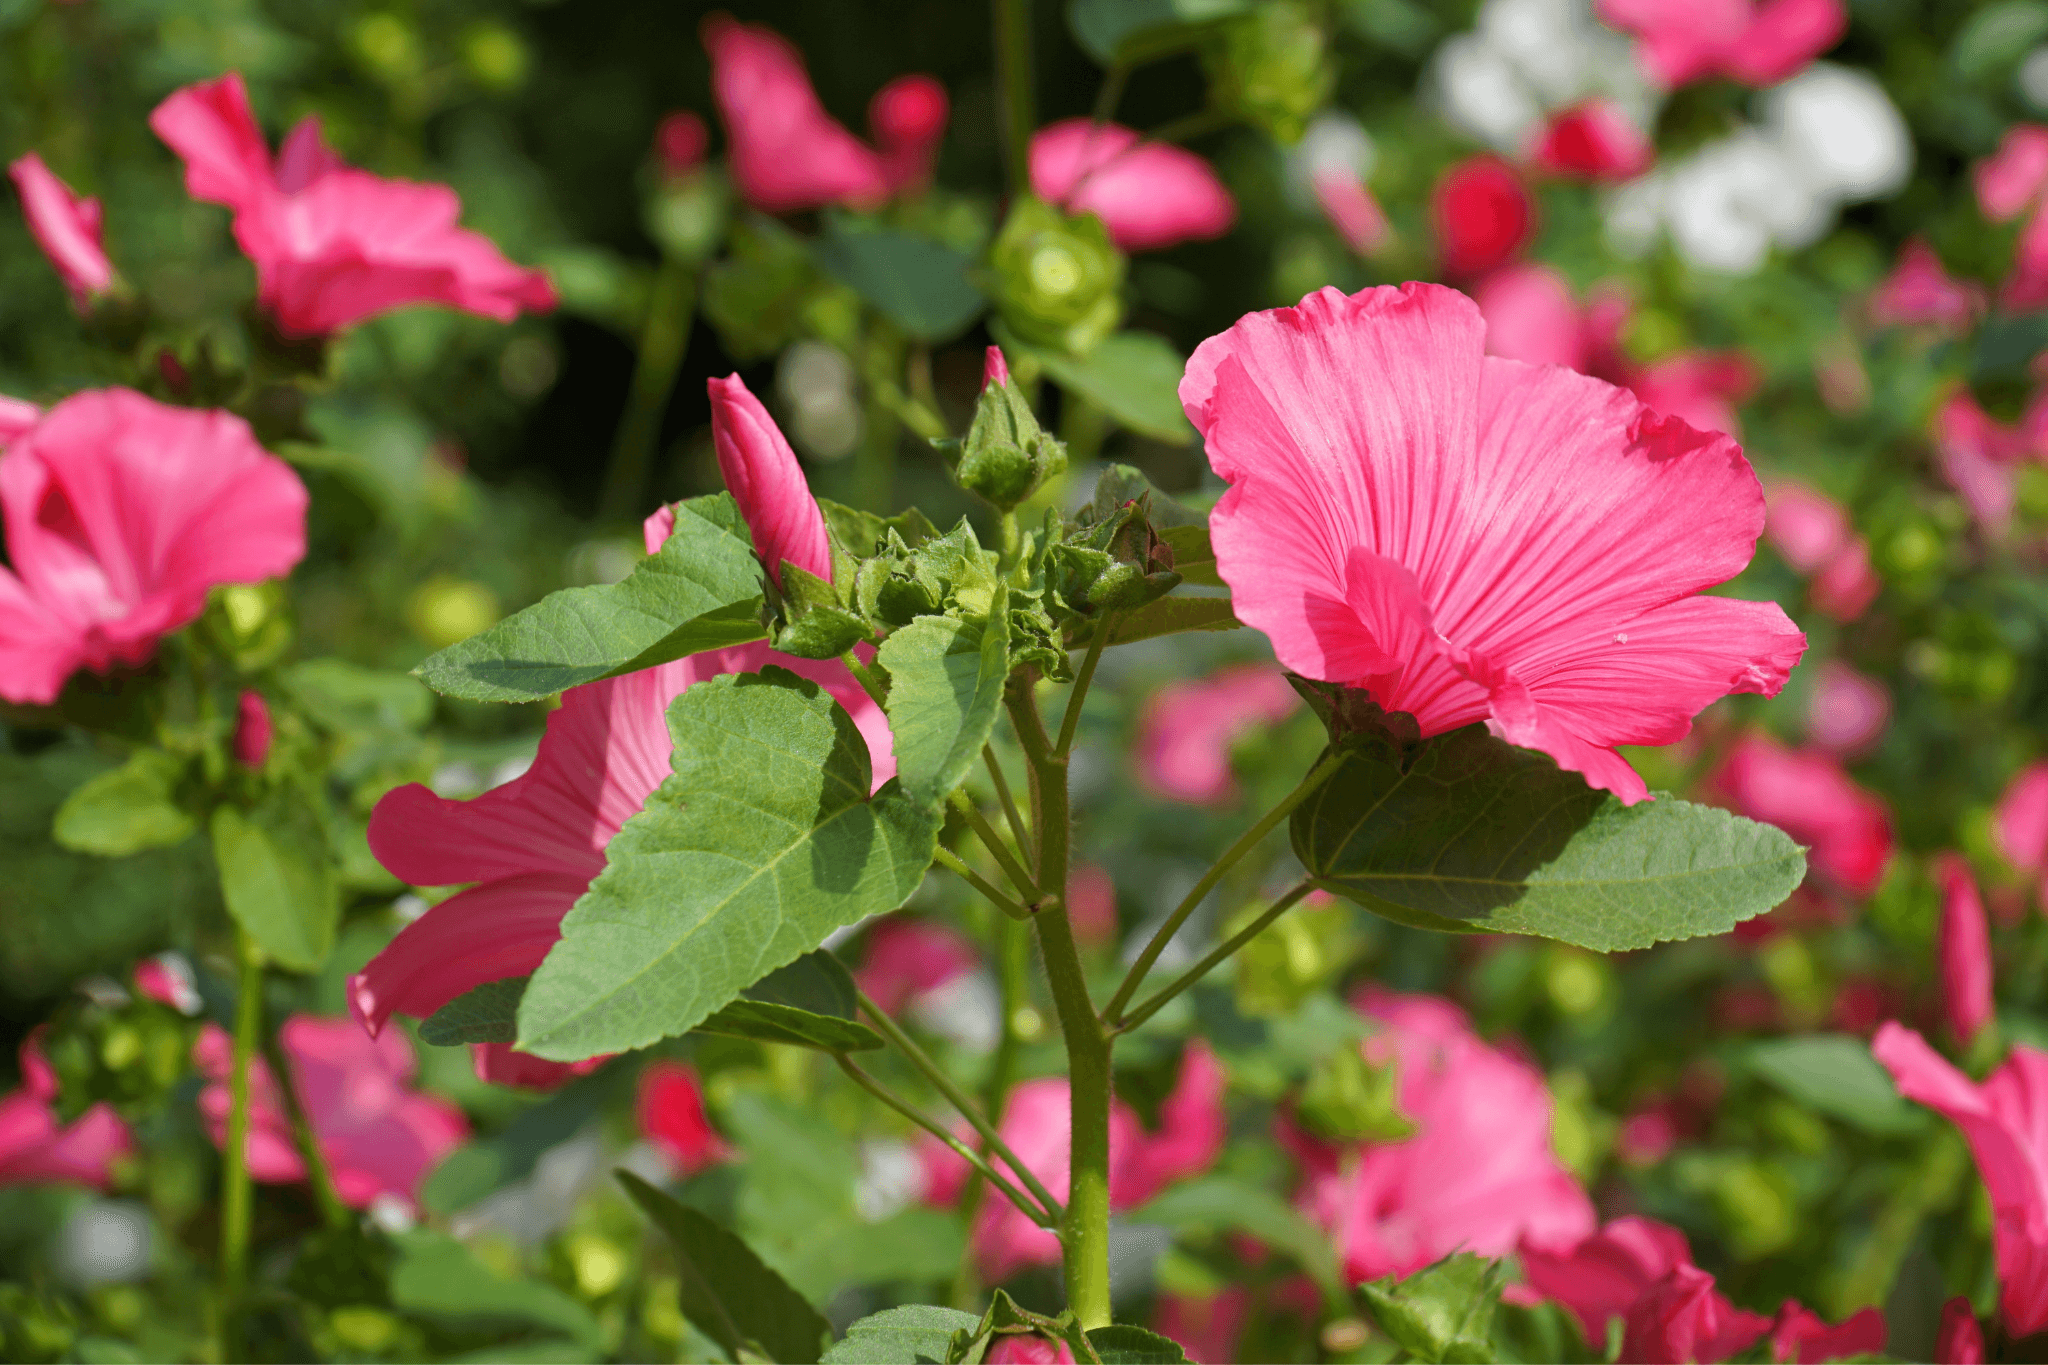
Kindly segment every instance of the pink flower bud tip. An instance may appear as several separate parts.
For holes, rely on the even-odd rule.
[[[913,74],[895,79],[878,91],[871,104],[870,123],[877,141],[885,148],[908,145],[923,146],[937,139],[943,132],[949,117],[949,99],[943,86],[934,76]]]
[[[984,377],[984,389],[1008,384],[1010,377],[1005,358],[999,346],[991,345],[986,350]]]
[[[245,689],[238,701],[237,722],[233,740],[233,753],[237,762],[248,769],[259,770],[264,766],[274,738],[274,726],[267,704],[259,693]]]
[[[692,110],[678,110],[667,115],[658,124],[655,136],[655,151],[666,174],[672,177],[680,177],[694,170],[704,159],[709,143],[709,132],[704,120]]]

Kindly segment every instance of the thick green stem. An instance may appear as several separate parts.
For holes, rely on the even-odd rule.
[[[263,964],[260,952],[245,934],[237,934],[240,974],[230,1082],[231,1101],[224,1140],[221,1215],[220,1286],[225,1344],[230,1357],[236,1353],[240,1304],[245,1281],[252,1212],[252,1188],[247,1163],[247,1146],[251,1117],[251,1072],[262,1029]]]
[[[600,510],[603,517],[616,522],[639,514],[667,401],[685,355],[695,303],[695,270],[672,258],[665,258],[654,280],[639,343],[626,412],[620,422],[601,494]]]
[[[1014,196],[1030,193],[1029,143],[1036,122],[1033,59],[1031,0],[993,0],[993,22],[1003,151],[1010,190]]]
[[[1212,970],[1238,951],[1302,899],[1313,888],[1305,879],[1291,889],[1243,929],[1215,949],[1183,975],[1120,1018],[1112,1016],[1106,1021],[1113,1033],[1127,1032],[1137,1027],[1171,1000],[1197,983]]]

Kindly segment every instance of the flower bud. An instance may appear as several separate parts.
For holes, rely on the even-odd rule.
[[[1005,324],[1022,341],[1083,355],[1114,330],[1122,316],[1121,289],[1126,261],[1115,249],[1101,220],[1092,215],[1071,218],[1037,198],[1020,195],[990,249],[989,268],[997,307]]]
[[[1987,1358],[1983,1333],[1970,1301],[1966,1296],[1957,1295],[1943,1305],[1936,1336],[1933,1359],[1955,1365],[1981,1365]]]
[[[663,173],[670,177],[682,177],[695,170],[703,160],[709,141],[708,129],[702,117],[690,110],[676,110],[664,117],[657,126],[654,143],[654,148]]]
[[[243,767],[253,770],[261,770],[266,762],[274,736],[274,726],[267,704],[258,692],[246,689],[238,700],[237,721],[232,744],[234,757]]]
[[[1041,429],[1022,391],[1011,381],[1000,347],[988,347],[984,384],[970,431],[964,440],[935,442],[957,483],[1005,512],[1029,498],[1047,480],[1065,471],[1067,463],[1065,444]]]
[[[1058,594],[1070,609],[1090,618],[1104,612],[1133,610],[1161,597],[1181,583],[1183,577],[1175,570],[1172,546],[1157,536],[1146,514],[1149,497],[1122,504],[1101,520],[1087,522],[1095,509],[1083,509],[1084,520],[1068,541],[1052,548]]]
[[[1328,34],[1309,7],[1294,0],[1256,5],[1248,13],[1222,24],[1204,54],[1212,106],[1261,129],[1285,145],[1301,139],[1310,118],[1327,103],[1334,87],[1335,72],[1327,56]]]
[[[1950,853],[1937,857],[1935,871],[1942,893],[1943,905],[1937,940],[1944,1013],[1948,1029],[1957,1042],[1966,1048],[1993,1017],[1993,966],[1984,906],[1969,866],[1961,856]]]

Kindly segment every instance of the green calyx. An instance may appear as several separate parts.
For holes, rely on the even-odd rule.
[[[990,248],[986,280],[1004,322],[1019,340],[1081,356],[1115,330],[1122,314],[1121,288],[1126,266],[1100,219],[1092,215],[1070,217],[1033,196],[1020,196]]]
[[[1299,141],[1309,120],[1328,103],[1335,84],[1335,71],[1328,58],[1328,33],[1309,6],[1289,0],[1255,6],[1250,11],[1219,26],[1203,54],[1213,108],[1262,130],[1285,145]]]
[[[965,439],[934,441],[956,482],[1002,511],[1011,511],[1068,467],[1065,444],[1041,428],[1026,398],[1013,380],[1007,378],[984,385],[973,422]]]

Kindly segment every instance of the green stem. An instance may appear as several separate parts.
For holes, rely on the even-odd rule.
[[[1119,1034],[1136,1028],[1174,998],[1197,983],[1212,970],[1237,952],[1302,899],[1313,887],[1305,879],[1291,889],[1243,929],[1215,949],[1188,971],[1121,1018],[1111,1016],[1107,1021],[1109,1029]]]
[[[1051,1229],[1057,1227],[1058,1217],[1025,1195],[980,1155],[949,1131],[888,1090],[844,1054],[834,1053],[835,1059],[844,1072],[864,1089],[893,1110],[937,1137],[970,1165],[977,1174],[1000,1190],[1017,1208],[1039,1226]]]
[[[951,800],[1018,890],[1030,901],[1038,901],[1042,889],[982,813],[972,798],[963,790],[956,789],[952,794]]]
[[[1030,999],[1029,937],[1019,924],[1009,919],[993,918],[990,924],[999,997],[999,1036],[982,1091],[982,1103],[991,1122],[1000,1130],[1016,1068],[1020,1044],[1019,1015]],[[954,1306],[971,1311],[979,1308],[982,1290],[974,1249],[965,1245],[950,1297]],[[979,1178],[971,1178],[961,1197],[958,1213],[964,1227],[972,1229],[985,1192]]]
[[[600,497],[600,513],[608,522],[628,519],[640,511],[667,402],[685,355],[695,304],[696,280],[693,268],[666,256],[654,280],[639,342],[626,411],[618,429]]]
[[[1113,117],[1132,69],[1129,62],[1120,59],[1114,61],[1106,73],[1091,113],[1091,121],[1097,130]]]
[[[1070,754],[1085,700],[1110,633],[1110,623],[1113,613],[1106,612],[1094,624],[1094,631],[1081,667],[1077,674],[1065,707],[1055,753],[1063,758]]]
[[[1029,835],[1007,779],[991,745],[984,744],[982,755],[1010,830],[1020,849],[1029,851],[1032,847]]]
[[[945,848],[939,846],[934,853],[934,860],[960,876],[999,909],[1013,919],[1026,920],[1031,916],[1030,910],[1001,891],[977,873],[962,860]]]
[[[1164,949],[1199,904],[1234,865],[1256,847],[1339,767],[1345,758],[1341,751],[1331,750],[1287,797],[1236,841],[1201,878],[1146,945],[1105,1008],[1105,1018],[1116,1020]]]
[[[231,1101],[224,1140],[221,1214],[220,1290],[223,1303],[223,1333],[230,1357],[236,1352],[240,1301],[245,1281],[252,1212],[252,1188],[247,1163],[247,1146],[251,1117],[251,1072],[262,1029],[263,966],[260,952],[244,933],[236,934],[240,968],[230,1087]]]
[[[1030,192],[1029,159],[1030,138],[1036,123],[1032,41],[1031,0],[993,0],[993,21],[1002,144],[1010,191],[1016,197]]]
[[[999,564],[1006,570],[1016,562],[1021,548],[1021,539],[1017,514],[1011,507],[999,510],[998,529],[998,542]]]
[[[841,660],[870,697],[877,705],[886,707],[886,695],[879,682],[853,650],[850,649],[840,656]]]

